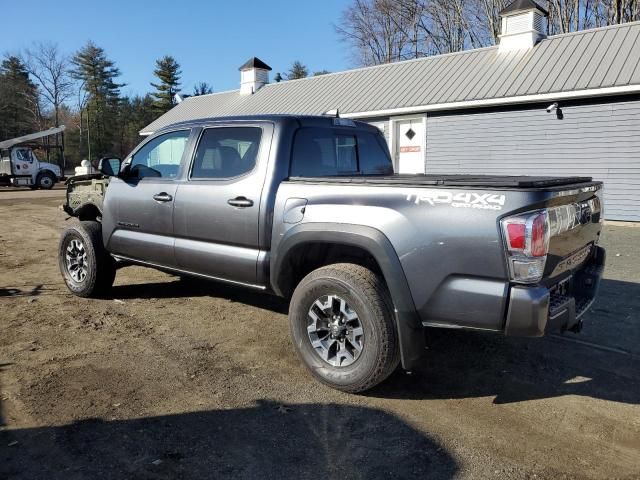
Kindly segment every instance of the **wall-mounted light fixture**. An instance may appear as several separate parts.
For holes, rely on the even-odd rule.
[[[559,106],[558,102],[554,102],[546,108],[547,113],[551,113],[555,111],[557,119],[561,120],[564,118],[562,110]]]

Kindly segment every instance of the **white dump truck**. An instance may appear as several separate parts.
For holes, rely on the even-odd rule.
[[[53,149],[59,149],[61,158],[63,154],[61,146],[44,143],[34,143],[38,140],[61,133],[65,130],[65,126],[62,126],[0,142],[0,186],[27,186],[32,188],[51,189],[55,183],[64,179],[63,170],[58,164],[40,161],[36,155],[34,149],[42,149],[47,152]]]

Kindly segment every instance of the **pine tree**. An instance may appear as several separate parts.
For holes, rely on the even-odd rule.
[[[41,115],[37,88],[30,78],[25,66],[17,56],[7,56],[0,65],[0,141],[32,132],[40,127]]]
[[[154,106],[154,101],[149,93],[143,96],[126,97],[122,99],[119,111],[118,125],[120,126],[120,137],[118,149],[115,153],[123,159],[140,141],[139,132],[140,130],[157,118]]]
[[[73,77],[82,82],[82,88],[86,91],[88,96],[86,105],[87,125],[90,133],[91,151],[91,158],[97,158],[112,154],[117,151],[118,129],[117,117],[120,105],[120,88],[125,85],[116,82],[117,77],[120,76],[120,70],[115,66],[114,62],[108,59],[104,50],[90,41],[73,56],[72,60],[73,68],[72,73]]]
[[[156,60],[156,68],[153,74],[161,81],[157,84],[152,82],[151,84],[157,91],[152,94],[155,99],[155,106],[156,110],[159,114],[163,114],[175,105],[175,101],[174,97],[179,91],[181,71],[180,66],[173,57],[166,55],[160,59]]]
[[[308,76],[309,72],[307,67],[299,61],[294,61],[287,75],[287,80],[292,80],[304,78]]]

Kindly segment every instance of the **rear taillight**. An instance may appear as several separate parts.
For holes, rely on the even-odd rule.
[[[524,283],[534,283],[540,281],[543,275],[549,244],[549,218],[547,210],[543,210],[527,214],[504,218],[501,223],[507,251],[510,276],[513,281]]]
[[[525,247],[525,222],[517,223],[506,223],[506,229],[508,245],[510,250],[523,250]]]
[[[562,235],[576,228],[583,224],[603,221],[603,211],[602,190],[598,190],[593,197],[585,202],[567,204],[505,218],[501,220],[501,224],[507,255],[510,276],[512,281],[523,283],[538,283],[542,278],[549,248],[550,238]]]

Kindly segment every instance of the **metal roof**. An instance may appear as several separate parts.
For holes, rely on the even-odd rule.
[[[256,57],[252,57],[240,67],[239,68],[240,71],[254,68],[267,70],[271,70],[273,69],[264,62],[258,58]]]
[[[358,69],[266,85],[251,95],[240,95],[238,90],[188,98],[139,132],[146,135],[172,123],[199,118],[238,115],[269,114],[319,114],[338,107],[342,116],[361,118],[393,114],[539,101],[569,97],[586,97],[640,90],[640,21],[625,24],[555,36],[542,40],[533,48],[524,50],[500,51],[497,46]]]
[[[537,2],[533,0],[515,0],[512,2],[500,12],[500,16],[504,16],[508,14],[513,14],[529,10],[536,9],[542,12],[547,15],[549,14],[548,10],[542,6]]]

